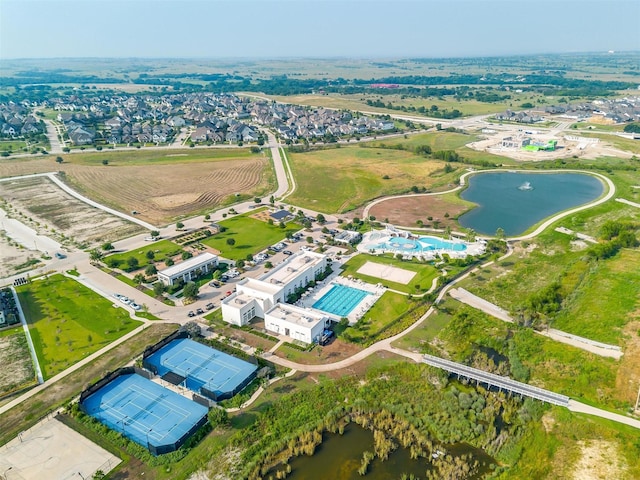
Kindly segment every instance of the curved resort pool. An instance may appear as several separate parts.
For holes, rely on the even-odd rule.
[[[401,237],[390,237],[384,242],[372,246],[372,248],[401,253],[411,254],[429,252],[440,250],[446,250],[458,252],[466,251],[467,247],[466,244],[457,242],[448,241],[434,237],[428,236],[421,236],[416,239],[409,239]]]
[[[473,229],[480,234],[495,235],[497,228],[502,228],[507,236],[519,235],[539,222],[559,212],[596,200],[604,192],[604,186],[601,180],[591,175],[579,173],[509,172],[489,172],[475,174],[469,178],[469,187],[460,194],[463,199],[476,203],[477,207],[460,216],[458,220],[461,226]]]

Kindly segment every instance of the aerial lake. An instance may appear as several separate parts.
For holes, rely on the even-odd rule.
[[[604,192],[604,184],[597,178],[590,175],[578,173],[498,172],[473,174],[468,180],[468,188],[462,192],[461,198],[479,205],[458,218],[458,222],[464,227],[472,229],[481,234],[494,235],[498,228],[502,228],[507,236],[519,235],[542,220],[564,210],[596,200]]]

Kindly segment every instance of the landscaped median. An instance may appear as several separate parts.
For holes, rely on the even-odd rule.
[[[16,288],[24,314],[28,323],[36,352],[45,380],[62,371],[137,327],[141,323],[130,318],[129,312],[121,308],[113,308],[114,304],[73,279],[57,274],[52,276],[35,280],[25,285]]]

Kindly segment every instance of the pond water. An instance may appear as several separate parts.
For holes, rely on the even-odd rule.
[[[459,217],[458,221],[463,227],[472,229],[481,234],[494,235],[497,229],[502,228],[507,236],[519,235],[540,221],[561,211],[593,201],[603,194],[604,186],[599,179],[591,175],[576,173],[498,172],[493,172],[473,175],[469,179],[469,186],[460,194],[463,199],[476,203],[477,207]]]
[[[352,480],[364,478],[371,480],[398,480],[404,474],[412,474],[424,480],[426,471],[431,468],[429,460],[423,458],[416,460],[410,458],[409,450],[400,447],[390,454],[387,460],[381,461],[377,458],[371,462],[367,475],[363,477],[358,474],[364,450],[374,452],[373,433],[356,424],[350,423],[345,428],[343,435],[327,433],[323,433],[323,443],[318,446],[313,456],[301,456],[293,458],[289,461],[292,471],[286,479],[291,480]],[[443,449],[453,456],[459,456],[471,453],[480,464],[480,471],[468,479],[478,479],[490,471],[489,465],[495,461],[481,450],[465,444],[454,445],[445,445]]]

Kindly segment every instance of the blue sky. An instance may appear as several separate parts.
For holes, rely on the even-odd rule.
[[[397,0],[378,1],[364,0],[259,0],[207,0],[0,0],[0,58],[109,57],[198,57],[221,58],[259,57],[405,57],[485,56],[536,53],[640,50],[640,1],[636,0]]]

